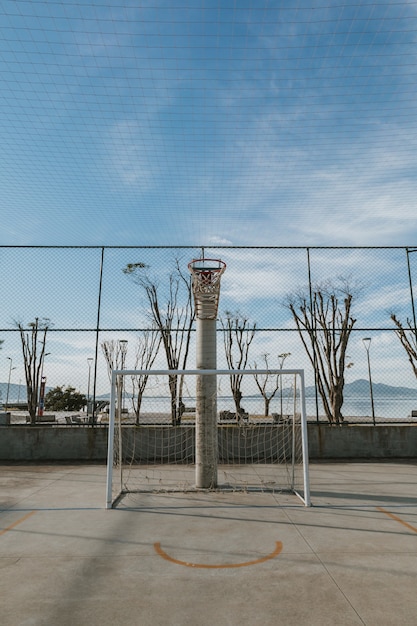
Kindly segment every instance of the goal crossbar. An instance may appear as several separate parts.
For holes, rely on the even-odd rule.
[[[302,499],[306,507],[311,505],[309,482],[308,451],[307,418],[305,392],[305,378],[303,369],[247,369],[243,370],[235,369],[185,369],[140,369],[134,370],[122,369],[114,369],[111,375],[111,390],[109,412],[108,445],[108,453],[106,483],[106,508],[112,508],[114,501],[112,493],[113,471],[114,438],[117,413],[116,409],[118,397],[117,386],[118,377],[151,375],[156,376],[229,376],[237,375],[256,376],[281,376],[294,375],[299,377],[300,385],[300,404],[299,409],[300,415],[301,437],[303,494],[300,494],[296,489],[292,490]]]

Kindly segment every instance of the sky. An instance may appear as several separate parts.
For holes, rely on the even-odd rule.
[[[305,0],[89,0],[1,0],[0,13],[0,267],[5,297],[1,309],[0,330],[11,329],[16,318],[26,322],[43,315],[66,332],[51,334],[48,379],[52,385],[68,382],[86,391],[87,362],[94,350],[95,333],[74,333],[78,328],[95,329],[101,249],[35,251],[5,246],[184,246],[184,265],[204,247],[218,256],[218,246],[416,246],[417,154],[417,1]],[[394,333],[385,333],[393,308],[405,318],[411,315],[405,250],[380,250],[313,251],[313,280],[352,274],[365,285],[357,306],[359,328],[372,328],[373,366],[377,382],[416,385]],[[307,282],[305,249],[279,252],[226,248],[221,252],[228,266],[223,279],[221,307],[237,307],[260,326],[289,327],[291,320],[279,305],[288,290]],[[117,337],[134,339],[127,329],[136,327],[144,310],[138,292],[122,280],[121,267],[144,259],[142,250],[106,250],[102,327],[122,329]],[[272,347],[268,333],[258,335],[257,360],[267,351],[293,353],[289,367],[308,366],[295,334],[282,335]],[[5,341],[0,359],[0,380],[6,380],[11,357],[16,365],[13,382],[23,379],[17,337],[0,331]],[[362,339],[366,329],[352,340],[350,379],[368,376]],[[167,274],[168,256],[148,251],[153,270]],[[417,254],[412,257],[412,273],[417,281]],[[106,389],[106,372],[101,367],[101,392]]]
[[[148,0],[144,1],[86,0],[3,0],[0,5],[0,162],[1,216],[0,245],[375,245],[414,245],[417,228],[416,215],[417,104],[415,100],[417,2],[310,0]]]

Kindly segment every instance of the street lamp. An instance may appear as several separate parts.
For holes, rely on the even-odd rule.
[[[14,367],[13,369],[12,365],[12,361],[13,362],[11,357],[6,357],[10,362],[9,372],[8,377],[8,382],[7,387],[6,398],[5,411],[7,412],[9,396],[10,383],[11,379],[11,374],[12,370],[17,369]]]
[[[288,353],[283,353],[278,355],[279,363],[279,369],[283,369],[284,364],[286,359],[290,356],[291,356],[291,353],[287,352]],[[280,384],[280,414],[282,420],[283,414],[283,388],[282,379],[281,377]]]
[[[363,343],[365,347],[367,353],[368,373],[370,389],[371,407],[372,411],[373,425],[375,425],[376,424],[375,415],[374,405],[373,390],[371,374],[370,361],[370,350],[371,338],[363,338]]]
[[[126,340],[119,340],[119,345],[121,356],[121,369],[123,370],[125,366],[125,362],[127,353],[127,347],[128,341]],[[124,378],[122,378],[121,387],[121,412],[123,412],[124,404]]]
[[[45,398],[46,378],[43,373],[44,371],[44,364],[45,358],[52,353],[45,353],[42,358],[41,377],[40,387],[39,394],[38,413],[38,417],[42,417],[44,413]]]
[[[92,363],[94,359],[92,357],[88,358],[87,357],[88,369],[88,381],[87,400],[87,417],[89,416],[90,408],[90,387],[91,373],[91,369]]]

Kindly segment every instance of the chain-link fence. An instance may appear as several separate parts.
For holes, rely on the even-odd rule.
[[[13,409],[13,415],[25,415],[26,385],[19,324],[25,327],[36,318],[49,320],[42,375],[46,378],[46,392],[57,387],[70,387],[89,398],[96,414],[109,398],[108,370],[102,349],[103,342],[128,341],[124,362],[126,368],[137,367],[138,349],[144,332],[152,327],[152,313],[146,289],[140,279],[144,275],[157,290],[160,308],[164,314],[168,305],[170,277],[177,267],[188,278],[187,264],[194,258],[221,258],[228,265],[221,284],[219,317],[225,319],[229,314],[247,320],[250,327],[256,326],[254,338],[249,349],[247,367],[285,367],[306,369],[308,419],[323,419],[324,413],[320,398],[316,391],[315,369],[307,354],[288,304],[304,296],[309,304],[318,285],[330,287],[347,283],[353,296],[351,314],[355,320],[346,351],[343,415],[347,421],[416,421],[412,414],[417,408],[416,380],[407,354],[396,333],[396,328],[391,318],[393,312],[404,326],[409,319],[408,336],[412,345],[417,335],[413,297],[413,282],[417,276],[417,249],[401,247],[198,247],[16,247],[1,246],[0,251],[0,269],[2,293],[0,312],[0,388],[2,405]],[[224,329],[218,322],[218,368],[228,368],[223,340]],[[195,367],[194,325],[186,368]],[[154,366],[167,368],[164,351],[160,349]],[[130,263],[136,270],[129,273],[123,271]],[[183,305],[180,296],[176,305],[179,311]],[[315,326],[316,336],[325,331]]]

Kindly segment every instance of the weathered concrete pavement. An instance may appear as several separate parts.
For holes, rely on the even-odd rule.
[[[310,466],[313,507],[306,509],[294,495],[241,493],[144,494],[124,499],[117,510],[105,511],[105,467],[95,465],[12,465],[0,467],[0,569],[1,626],[137,625],[142,626],[284,625],[311,626],[410,626],[417,625],[417,463],[332,463]]]

